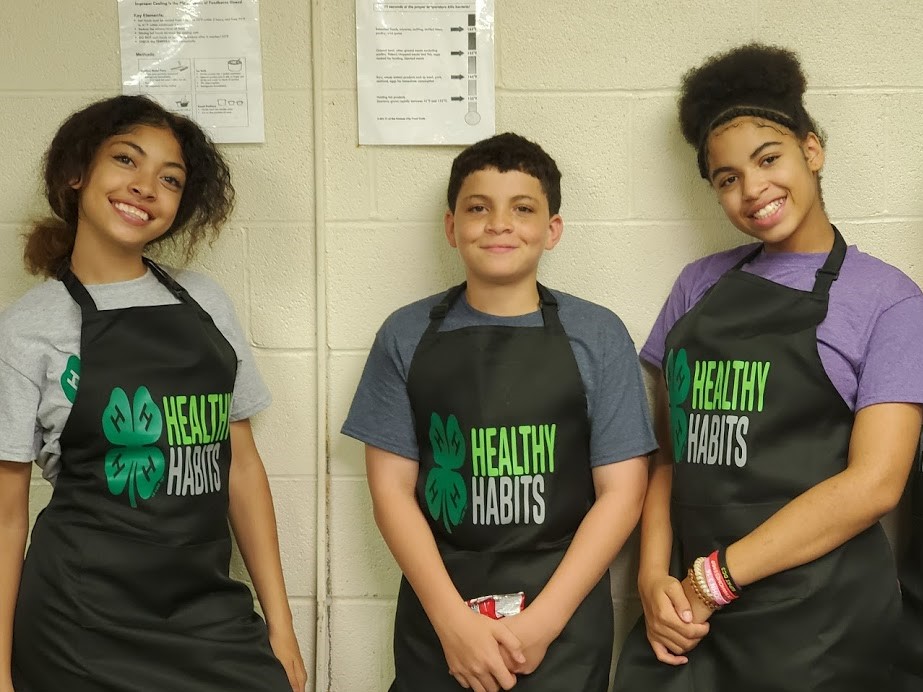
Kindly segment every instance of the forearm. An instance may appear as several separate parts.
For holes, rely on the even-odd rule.
[[[786,505],[749,534],[727,548],[728,568],[737,582],[743,586],[784,570],[807,563],[830,552],[872,525],[897,505],[904,489],[920,435],[921,407],[914,404],[886,403],[863,408],[856,416],[850,441],[848,465],[846,469],[809,489]]]
[[[0,526],[0,684],[9,675],[11,659],[13,620],[20,583],[24,552],[28,530],[27,520]]]
[[[463,600],[449,576],[437,547],[433,534],[414,497],[403,494],[393,494],[385,501],[376,502],[374,509],[375,520],[384,540],[402,571],[415,592],[430,620],[437,628],[454,612],[463,606]]]
[[[736,581],[743,586],[788,569],[808,563],[834,550],[876,522],[888,511],[883,503],[869,502],[869,496],[875,494],[876,488],[870,488],[863,478],[847,469],[815,486],[790,502],[750,533],[728,547],[726,556],[728,568]]]
[[[288,602],[282,569],[276,521],[269,482],[261,460],[257,455],[255,459],[236,459],[232,465],[230,488],[229,518],[243,559],[249,573],[269,628],[291,627],[292,616]]]
[[[669,571],[673,537],[670,513],[673,469],[671,464],[663,459],[658,451],[651,459],[649,480],[641,518],[641,538],[639,580],[646,574],[661,576]]]
[[[543,589],[528,608],[533,616],[539,618],[543,627],[557,637],[578,607],[609,567],[637,524],[644,498],[647,473],[647,458],[639,457],[593,469],[597,498],[581,523],[561,562]]]
[[[28,532],[29,483],[31,472],[31,464],[0,461],[0,689],[10,684],[13,623],[16,603],[20,585],[25,548]]]

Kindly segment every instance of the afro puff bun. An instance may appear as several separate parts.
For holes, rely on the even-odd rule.
[[[682,134],[688,143],[697,148],[700,172],[706,178],[705,145],[708,134],[716,127],[740,116],[749,115],[766,118],[789,128],[801,139],[811,132],[819,133],[815,124],[805,109],[802,100],[806,87],[806,79],[796,54],[788,49],[756,43],[750,43],[713,56],[683,76],[679,101],[679,117]]]

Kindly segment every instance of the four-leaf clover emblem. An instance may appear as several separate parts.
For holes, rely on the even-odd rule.
[[[139,497],[145,500],[150,499],[164,475],[165,462],[162,450],[154,445],[160,438],[163,430],[163,418],[160,410],[154,402],[148,389],[142,386],[136,390],[131,405],[125,390],[117,387],[111,393],[110,400],[103,413],[102,422],[103,431],[108,441],[115,446],[108,451],[105,460],[105,470],[110,492],[114,495],[120,495],[127,491],[131,506],[135,509]]]
[[[440,416],[434,412],[431,416],[429,435],[433,452],[435,465],[429,472],[426,480],[425,491],[426,504],[434,521],[442,520],[444,526],[449,533],[462,522],[467,506],[467,490],[463,477],[456,471],[464,465],[466,450],[465,440],[455,415],[449,415],[444,425]]]
[[[667,357],[665,373],[669,404],[669,414],[674,460],[678,464],[685,454],[688,434],[688,416],[682,405],[686,400],[689,394],[691,383],[691,378],[686,349],[680,349],[676,353],[671,349]]]

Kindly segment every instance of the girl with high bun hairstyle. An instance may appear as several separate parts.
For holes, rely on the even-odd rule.
[[[164,269],[145,256],[153,246],[170,238],[190,256],[200,241],[216,234],[232,209],[234,195],[229,169],[212,142],[195,123],[142,96],[119,96],[94,103],[67,118],[56,134],[45,157],[46,196],[53,216],[36,222],[27,235],[25,266],[48,279],[0,314],[0,692],[287,692],[304,690],[305,675],[283,581],[272,501],[265,471],[252,437],[249,417],[266,407],[270,399],[228,297],[214,282],[195,272]],[[24,562],[32,460],[55,487],[50,502],[36,520]],[[256,615],[248,586],[229,578],[230,522],[267,619]]]
[[[618,692],[868,692],[888,689],[901,601],[894,561],[879,519],[898,505],[920,433],[923,378],[916,355],[923,336],[923,295],[901,271],[848,245],[825,212],[819,181],[825,155],[822,134],[804,107],[805,78],[795,54],[779,48],[751,43],[715,56],[685,75],[678,107],[682,132],[696,152],[699,170],[732,224],[756,242],[698,260],[682,270],[640,355],[658,374],[655,404],[660,451],[654,457],[642,521],[639,588],[644,614],[622,649],[614,689]]]

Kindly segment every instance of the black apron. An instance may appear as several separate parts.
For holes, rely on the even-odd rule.
[[[61,468],[50,503],[36,521],[23,571],[14,620],[13,679],[16,692],[252,692],[256,690],[290,692],[287,676],[269,647],[265,624],[255,612],[248,587],[228,577],[231,542],[227,521],[230,462],[229,416],[237,363],[235,352],[208,315],[185,290],[155,264],[147,262],[156,277],[179,299],[180,304],[98,311],[88,292],[68,269],[61,279],[82,310],[81,379],[74,404],[61,437]]]
[[[532,328],[481,326],[439,332],[441,323],[466,286],[455,286],[430,313],[430,323],[415,352],[408,375],[408,387],[420,453],[417,500],[433,532],[448,573],[463,599],[524,591],[527,607],[550,579],[595,498],[589,459],[590,430],[585,392],[570,344],[558,317],[556,300],[548,290],[539,285],[544,326]],[[555,690],[606,691],[608,684],[613,638],[613,616],[608,572],[587,596],[534,674],[518,676],[517,691],[549,692]],[[440,642],[410,584],[402,578],[398,600],[394,638],[396,676],[391,692],[445,692],[463,689],[450,674]]]
[[[829,379],[817,352],[816,328],[826,317],[830,288],[845,258],[846,244],[835,228],[835,243],[810,292],[796,290],[745,272],[740,268],[762,251],[760,247],[727,273],[668,334],[663,368],[669,395],[671,432],[675,459],[671,513],[676,549],[672,575],[681,580],[692,561],[745,536],[801,493],[845,469],[854,416]],[[745,690],[749,692],[868,692],[886,690],[900,605],[893,556],[878,522],[829,554],[746,587],[738,601],[712,615],[710,632],[690,654],[688,664],[676,667],[656,661],[641,618],[622,649],[615,681],[616,692],[716,692]]]
[[[896,692],[920,692],[923,688],[923,439],[909,480],[911,511],[908,542],[899,571],[903,606],[895,668],[895,678],[891,688]]]

